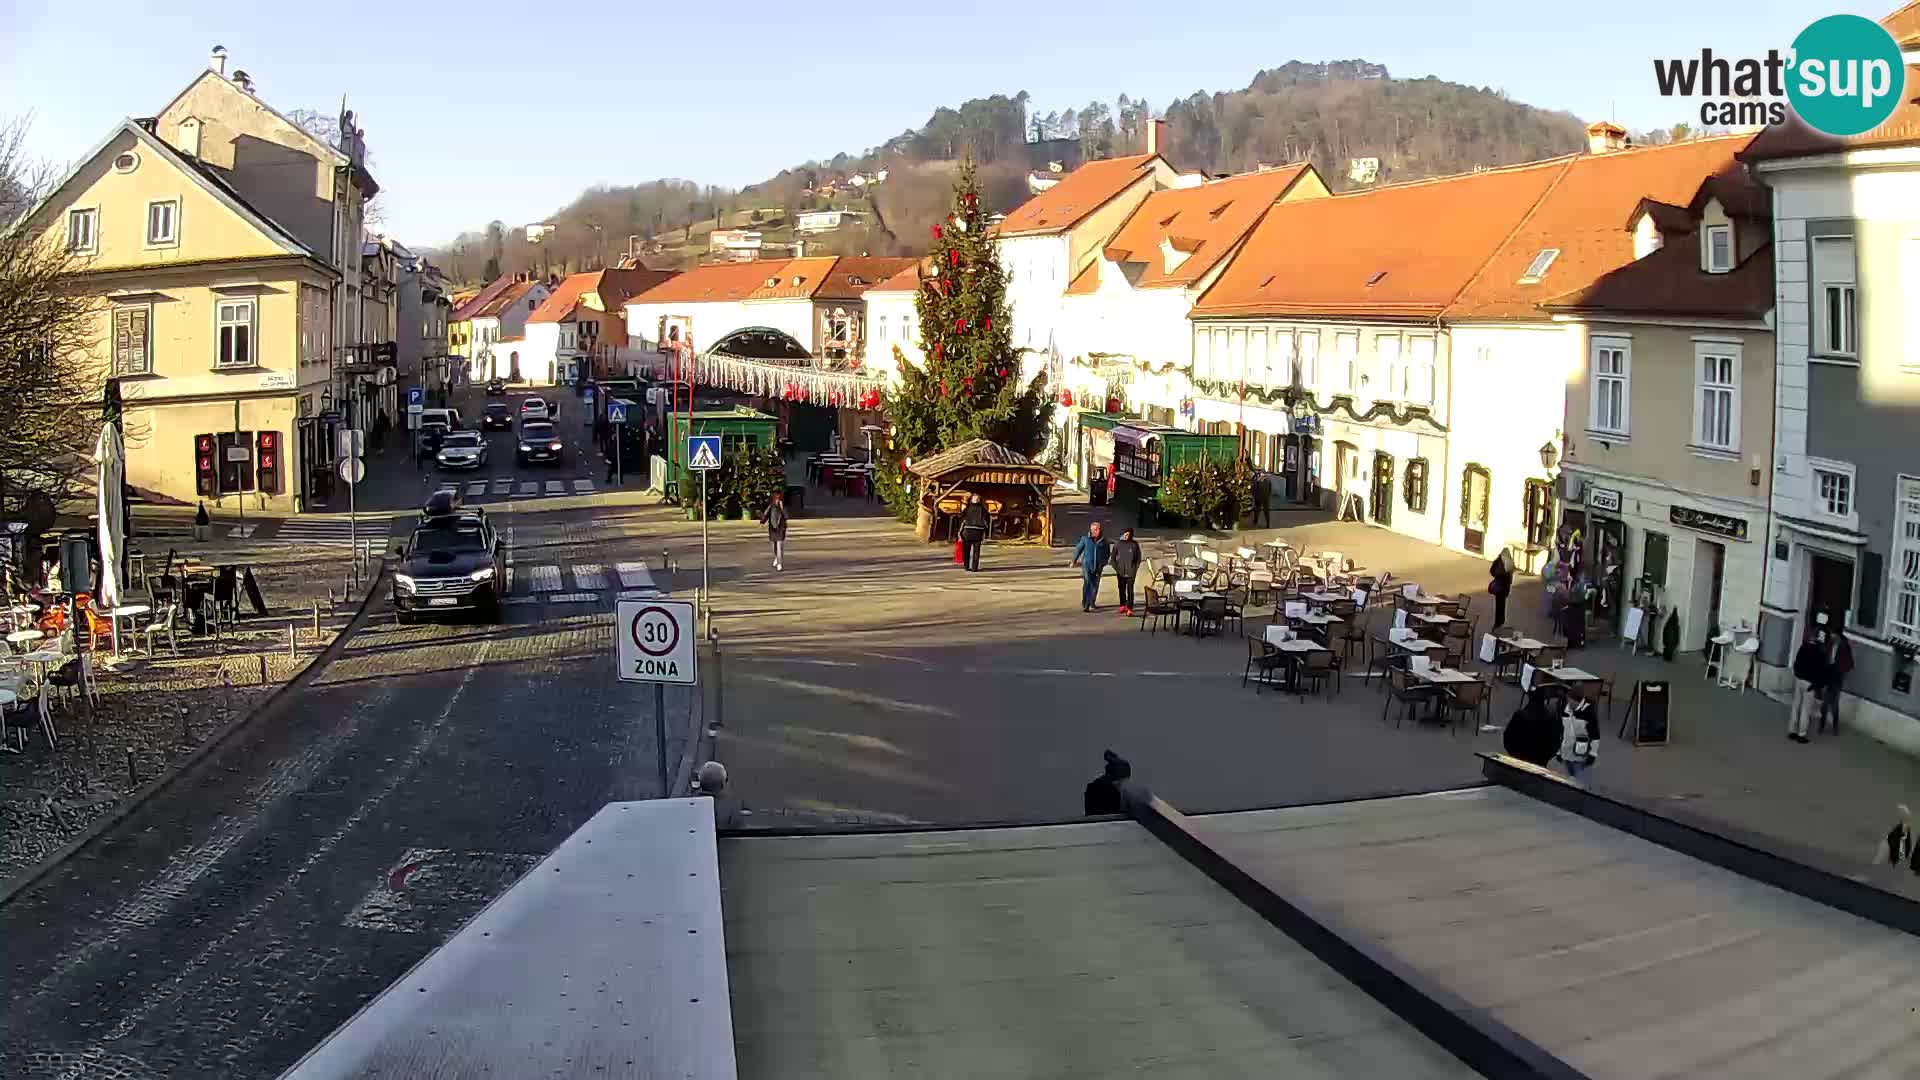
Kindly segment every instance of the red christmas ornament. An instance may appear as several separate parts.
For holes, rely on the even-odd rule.
[[[934,349],[934,356],[936,360],[944,357],[944,348],[943,343],[936,342]]]
[[[942,230],[940,226],[936,224],[930,227],[931,229],[933,239],[938,240],[942,238]]]
[[[965,334],[967,330],[967,320],[963,317],[956,320],[956,333]]]
[[[1072,407],[1073,403],[1073,396],[1070,390],[1062,390],[1059,396],[1059,403],[1064,407]]]
[[[943,397],[947,395],[947,384],[945,380],[942,380],[940,384],[940,393]]]
[[[1003,379],[1007,377],[1007,370],[1003,367],[996,369],[997,376]]]
[[[960,263],[960,256],[956,247],[949,250],[949,260],[951,266],[958,267]]]
[[[990,316],[985,318],[984,323],[984,329],[990,332],[992,328],[992,321]]]
[[[965,204],[969,207],[975,206],[977,200],[976,195],[970,192],[965,194],[964,199]]]

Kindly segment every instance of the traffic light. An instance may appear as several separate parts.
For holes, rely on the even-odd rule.
[[[215,436],[211,434],[202,434],[195,437],[196,489],[199,495],[205,497],[213,497],[218,495],[216,451],[216,443]]]
[[[279,491],[280,470],[278,431],[261,431],[256,433],[257,490],[265,494],[273,494]]]

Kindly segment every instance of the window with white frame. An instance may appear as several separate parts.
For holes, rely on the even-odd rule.
[[[180,204],[178,199],[149,202],[147,208],[146,245],[150,247],[175,246],[178,242]]]
[[[1409,339],[1407,359],[1402,366],[1402,384],[1400,391],[1403,400],[1413,404],[1432,405],[1435,394],[1434,366],[1436,342],[1432,336],[1417,336]]]
[[[1814,308],[1814,335],[1813,352],[1817,355],[1850,359],[1857,356],[1856,331],[1857,288],[1854,238],[1850,237],[1811,237],[1812,300]]]
[[[1224,328],[1213,329],[1212,365],[1212,377],[1222,381],[1231,380],[1232,360],[1229,353],[1229,331]]]
[[[1390,400],[1400,391],[1400,377],[1402,337],[1396,333],[1375,335],[1376,369],[1381,376],[1381,389],[1376,396]]]
[[[1591,373],[1589,429],[1597,433],[1624,436],[1629,434],[1630,372],[1631,362],[1630,343],[1627,339],[1595,337],[1591,343]]]
[[[1697,446],[1736,453],[1740,448],[1740,407],[1739,384],[1742,350],[1737,343],[1695,342],[1696,387],[1694,409],[1694,442]]]
[[[224,368],[252,366],[258,362],[255,347],[256,302],[252,299],[223,299],[217,301],[217,343],[216,366]]]
[[[1247,378],[1246,330],[1242,329],[1234,329],[1229,332],[1229,344],[1228,348],[1229,366],[1228,378],[1235,381],[1244,382]]]
[[[1320,380],[1318,361],[1319,336],[1317,331],[1305,330],[1298,335],[1296,348],[1301,387],[1311,390],[1317,388]]]
[[[888,316],[883,314],[878,317],[876,327],[876,340],[883,341],[888,340]]]
[[[1335,366],[1336,390],[1343,393],[1352,394],[1357,392],[1358,380],[1358,348],[1359,336],[1357,332],[1338,332],[1335,337],[1336,349]]]
[[[1274,382],[1273,372],[1271,368],[1268,345],[1269,333],[1264,327],[1249,330],[1248,355],[1249,381],[1265,386],[1270,385]]]
[[[150,328],[151,305],[128,305],[113,307],[114,351],[114,370],[117,375],[145,375],[151,373]]]
[[[98,210],[94,208],[69,210],[67,222],[67,250],[72,253],[81,254],[90,254],[97,251],[98,229]]]
[[[911,343],[913,335],[913,317],[910,313],[901,316],[901,334],[902,340]]]
[[[1813,516],[1850,527],[1857,521],[1855,467],[1850,463],[1821,459],[1809,459],[1810,508]]]
[[[1294,334],[1290,331],[1276,331],[1273,340],[1271,363],[1275,374],[1276,381],[1282,385],[1303,385],[1296,363],[1296,344]]]
[[[1897,479],[1895,524],[1891,565],[1892,585],[1888,628],[1891,635],[1920,645],[1920,477],[1903,476]]]
[[[1731,225],[1712,225],[1704,229],[1704,255],[1705,269],[1711,273],[1724,273],[1733,269],[1733,241]]]

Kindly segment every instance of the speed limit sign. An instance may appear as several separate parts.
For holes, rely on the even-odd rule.
[[[686,684],[696,684],[696,626],[694,606],[691,602],[649,598],[618,600],[614,635],[619,678],[623,681]]]

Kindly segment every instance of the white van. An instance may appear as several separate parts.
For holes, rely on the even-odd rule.
[[[443,424],[450,431],[464,430],[459,410],[449,408],[427,408],[420,415],[420,422],[421,426],[434,423]]]

